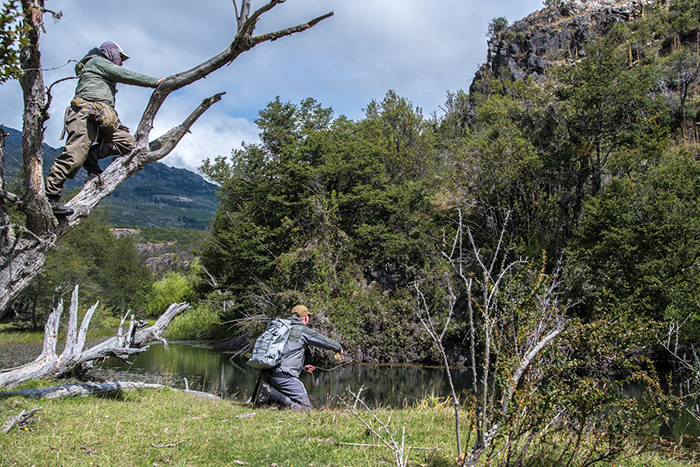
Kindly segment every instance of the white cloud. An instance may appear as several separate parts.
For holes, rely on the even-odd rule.
[[[257,126],[251,121],[241,118],[237,118],[215,111],[210,111],[198,120],[192,129],[192,133],[185,136],[173,152],[161,161],[173,167],[185,168],[195,171],[201,165],[202,161],[208,158],[213,160],[217,156],[230,156],[232,150],[241,148],[241,142],[254,143],[259,142]],[[154,134],[162,134],[172,127],[180,123],[173,115],[169,115],[164,119],[160,119],[158,124],[154,128]]]
[[[229,66],[169,97],[157,119],[153,137],[182,121],[204,98],[225,90],[225,97],[204,115],[166,163],[190,168],[198,166],[203,158],[213,155],[227,155],[243,141],[257,141],[257,130],[253,122],[259,110],[276,97],[296,103],[310,96],[325,106],[354,119],[363,117],[363,110],[372,99],[381,100],[390,88],[423,109],[425,115],[439,111],[448,90],[467,89],[477,69],[486,59],[486,31],[489,20],[503,15],[513,22],[542,7],[542,0],[433,0],[288,0],[263,16],[256,30],[258,34],[300,24],[331,11],[335,14],[308,31],[258,46],[241,56]],[[118,42],[132,57],[125,65],[129,69],[158,77],[186,70],[226,48],[236,33],[233,6],[231,0],[124,0],[117,2],[94,2],[71,0],[62,2],[47,1],[47,8],[62,9],[64,15],[60,21],[47,20],[47,31],[41,42],[43,64],[50,69],[80,58],[91,48],[107,40]],[[150,89],[119,85],[116,109],[125,124],[134,130],[150,95]],[[53,115],[47,126],[47,143],[58,147],[64,109],[72,97],[75,81],[56,85],[50,111]],[[21,128],[21,91],[16,82],[0,85],[0,124]],[[74,63],[62,68],[46,71],[46,84],[72,74]],[[264,0],[253,0],[253,9],[264,5]]]

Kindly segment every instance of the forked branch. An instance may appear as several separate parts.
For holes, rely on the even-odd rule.
[[[60,225],[58,231],[59,237],[80,223],[105,197],[110,195],[118,186],[148,163],[162,159],[170,153],[203,113],[222,98],[222,92],[203,100],[184,122],[149,144],[148,139],[155,117],[165,100],[171,93],[205,77],[233,61],[242,53],[251,49],[260,43],[274,40],[309,29],[334,14],[331,12],[304,24],[255,37],[252,34],[259,18],[284,0],[272,0],[249,16],[250,0],[244,0],[240,14],[237,12],[239,22],[236,37],[227,48],[215,56],[188,70],[167,77],[153,92],[136,131],[136,143],[132,153],[112,163],[103,173],[100,178],[88,182],[80,193],[67,203],[75,213]]]
[[[397,467],[405,467],[408,463],[408,452],[403,456],[406,450],[405,443],[405,426],[402,430],[402,438],[400,444],[395,440],[391,432],[390,428],[369,409],[360,396],[360,391],[354,393],[347,387],[347,392],[352,395],[355,401],[354,405],[350,406],[344,399],[341,399],[343,403],[350,412],[363,423],[364,426],[370,431],[386,446],[394,453]],[[358,403],[369,413],[374,421],[382,427],[384,434],[376,430],[357,412],[356,407]]]
[[[78,286],[76,286],[73,293],[69,310],[69,320],[64,351],[58,356],[56,350],[60,320],[63,310],[63,302],[50,314],[45,326],[45,334],[42,352],[36,360],[20,367],[0,371],[0,387],[11,388],[29,379],[49,377],[60,377],[68,375],[81,375],[91,368],[95,360],[114,356],[123,358],[146,351],[151,343],[158,341],[166,343],[162,334],[174,317],[189,308],[187,303],[172,304],[153,326],[138,331],[132,315],[129,331],[124,335],[123,326],[127,316],[123,318],[116,336],[92,347],[84,350],[88,328],[92,317],[97,307],[97,303],[87,311],[78,330]]]

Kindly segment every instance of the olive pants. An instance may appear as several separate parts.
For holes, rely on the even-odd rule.
[[[92,143],[98,143],[101,147],[100,156],[119,155],[128,154],[134,147],[134,138],[125,130],[120,128],[112,134],[105,134],[99,130],[99,125],[88,117],[88,109],[78,109],[71,107],[66,111],[65,126],[67,137],[66,144],[62,152],[55,160],[46,179],[45,191],[49,198],[58,199],[61,195],[63,185],[68,178],[73,179],[85,162]]]

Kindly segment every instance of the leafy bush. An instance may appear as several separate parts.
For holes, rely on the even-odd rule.
[[[187,302],[192,299],[194,292],[194,286],[191,280],[179,272],[169,271],[162,279],[154,283],[150,292],[145,310],[146,317],[158,317],[173,303]]]
[[[168,327],[165,335],[168,339],[177,340],[208,340],[216,337],[218,331],[221,323],[218,312],[211,307],[205,304],[197,304],[192,308],[177,316]]]
[[[432,146],[432,135],[418,108],[390,91],[382,102],[372,101],[366,109],[367,117],[358,123],[342,118],[332,119],[332,111],[310,99],[296,105],[275,100],[264,109],[256,122],[261,129],[263,144],[247,146],[233,154],[232,158],[205,162],[202,171],[221,185],[221,206],[212,224],[212,236],[203,247],[202,262],[207,272],[203,294],[220,292],[236,298],[236,313],[277,316],[297,303],[290,303],[303,297],[307,305],[313,300],[323,304],[335,298],[351,284],[372,283],[388,294],[408,284],[431,255],[437,210],[430,198],[430,181],[437,159]],[[232,314],[225,318],[241,318]]]
[[[680,153],[665,156],[663,161],[647,173],[627,178],[614,180],[598,198],[590,200],[586,206],[587,214],[570,249],[571,263],[576,266],[581,289],[586,290],[588,314],[594,311],[590,307],[600,304],[605,308],[630,316],[638,315],[657,320],[672,319],[683,321],[696,307],[700,282],[697,273],[697,259],[700,255],[700,210],[696,201],[700,195],[700,169],[692,154]]]
[[[492,19],[488,26],[486,34],[488,38],[492,38],[497,35],[505,29],[509,25],[507,18],[503,17],[498,17]]]

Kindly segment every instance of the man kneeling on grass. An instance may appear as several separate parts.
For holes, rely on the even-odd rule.
[[[291,311],[292,315],[290,319],[292,326],[280,363],[275,367],[271,369],[262,370],[262,376],[266,384],[263,384],[260,395],[256,401],[258,406],[269,402],[275,403],[298,410],[307,410],[311,408],[310,401],[305,386],[299,379],[302,370],[311,373],[316,369],[311,363],[312,357],[309,347],[313,346],[342,353],[342,348],[339,343],[308,327],[310,313],[307,307],[303,305],[297,305]]]

